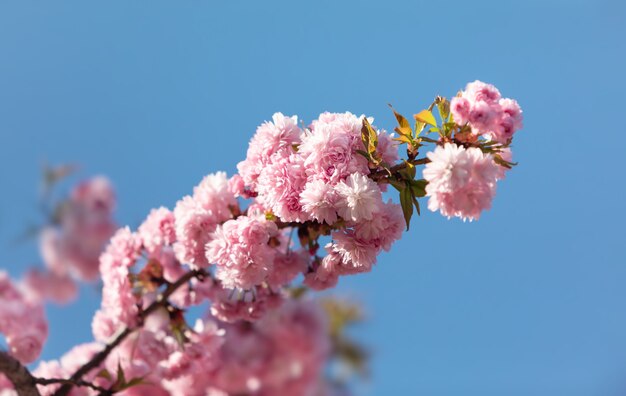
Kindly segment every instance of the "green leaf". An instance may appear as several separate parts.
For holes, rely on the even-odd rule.
[[[126,384],[126,379],[122,368],[120,363],[118,361],[117,373],[117,377],[115,383],[113,384],[112,389],[117,391],[118,390],[123,389],[123,388]]]
[[[446,99],[442,97],[437,97],[437,106],[438,110],[441,120],[445,123],[450,113],[450,102]]]
[[[406,184],[400,181],[394,179],[390,179],[389,182],[394,188],[400,192],[401,192],[406,188]]]
[[[421,180],[413,180],[409,181],[412,192],[415,197],[424,197],[426,194],[425,188],[428,183],[429,182],[423,179],[419,179]]]
[[[146,384],[147,382],[144,381],[144,377],[136,377],[134,378],[133,378],[125,384],[122,390],[130,388],[130,387],[142,384]]]
[[[431,125],[436,127],[437,125],[436,121],[431,111],[427,110],[424,110],[419,113],[414,115],[414,118],[418,121]]]
[[[410,226],[410,221],[413,214],[413,202],[412,193],[410,188],[404,188],[400,193],[400,201],[408,231]]]
[[[413,203],[417,211],[418,216],[420,216],[421,215],[420,210],[419,202],[418,201],[414,195],[412,193],[412,197]]]
[[[408,162],[405,162],[407,166],[398,172],[404,177],[405,180],[412,180],[415,178],[416,172],[416,167],[412,164]]]
[[[101,369],[96,375],[96,377],[103,378],[109,381],[113,380],[112,379],[111,373],[107,370],[105,369]]]

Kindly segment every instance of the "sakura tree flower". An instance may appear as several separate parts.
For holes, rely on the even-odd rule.
[[[268,245],[269,239],[277,234],[276,223],[243,216],[241,216],[234,220],[230,220],[219,226],[211,236],[211,240],[206,246],[206,256],[208,261],[217,264],[216,276],[227,288],[236,288],[248,289],[263,282],[271,269],[276,251]]]
[[[35,300],[43,302],[49,300],[58,304],[65,304],[75,299],[78,293],[78,287],[72,278],[66,274],[60,275],[54,272],[49,272],[31,269],[26,274],[22,282],[22,288],[24,293],[28,294],[29,299]]]
[[[225,288],[222,286],[214,288],[211,294],[211,304],[210,311],[213,316],[222,321],[232,323],[242,320],[247,321],[257,321],[270,311],[277,308],[283,303],[285,298],[283,294],[275,291],[270,287],[261,286],[256,287],[252,290],[236,290]]]
[[[392,203],[390,199],[387,203],[381,205],[378,211],[374,214],[370,220],[364,220],[356,224],[354,228],[356,237],[361,240],[368,241],[375,246],[383,249],[389,251],[393,243],[400,239],[405,228],[405,222],[402,210],[400,205]]]
[[[49,269],[59,275],[70,273],[81,280],[94,281],[98,275],[98,258],[106,243],[117,227],[112,218],[112,214],[115,207],[115,195],[110,181],[104,177],[95,177],[78,184],[72,191],[69,200],[63,205],[59,215],[59,226],[55,228],[49,227],[42,232],[40,238],[40,247],[44,261]]]
[[[236,197],[240,197],[249,198],[246,193],[245,187],[245,183],[243,179],[239,174],[234,174],[228,181],[228,188],[231,194]]]
[[[200,207],[209,212],[213,217],[215,222],[223,222],[232,217],[231,208],[237,206],[237,201],[234,195],[229,189],[228,180],[225,172],[218,172],[205,176],[198,186],[194,187],[194,192],[193,197]]]
[[[16,287],[6,272],[0,270],[0,334],[4,334],[8,348],[9,353],[22,363],[30,363],[38,357],[48,334],[48,327],[42,305],[39,301],[30,299]]]
[[[365,175],[356,173],[350,175],[346,180],[339,183],[334,187],[338,197],[337,202],[337,208],[339,213],[345,220],[357,222],[363,220],[369,220],[378,209],[382,201],[382,194],[377,184]]]
[[[439,146],[433,151],[426,154],[431,162],[427,164],[423,172],[424,177],[429,183],[429,188],[439,191],[454,191],[465,185],[468,181],[471,175],[471,168],[472,164],[464,147],[453,144],[446,144],[443,146]]]
[[[175,222],[176,240],[174,248],[178,260],[182,262],[187,263],[197,268],[207,267],[210,263],[206,260],[205,253],[205,246],[218,223],[210,211],[203,208],[190,196],[186,196],[176,204],[174,211]]]
[[[477,80],[467,84],[465,91],[462,94],[463,96],[473,102],[484,101],[482,102],[492,103],[497,101],[501,96],[499,90],[495,86]]]
[[[299,274],[304,272],[307,268],[310,254],[304,249],[293,250],[289,249],[286,253],[278,252],[275,257],[271,270],[267,277],[268,284],[277,287],[285,285],[294,280]]]
[[[466,124],[469,120],[469,115],[471,107],[470,101],[466,97],[458,96],[451,99],[450,106],[450,110],[453,116],[454,120],[458,125],[462,125]]]
[[[473,128],[477,129],[478,131],[482,131],[487,132],[492,130],[494,121],[498,119],[499,113],[497,106],[497,104],[492,104],[482,101],[478,101],[473,104],[470,111],[469,116],[469,121]]]
[[[127,226],[117,231],[106,250],[101,257],[100,268],[104,285],[101,308],[95,316],[92,326],[97,340],[104,341],[109,337],[122,325],[132,326],[136,324],[138,312],[137,299],[133,292],[133,286],[129,276],[131,267],[137,262],[141,251],[142,243],[138,234],[131,232]]]
[[[379,249],[375,246],[367,241],[358,238],[352,230],[345,230],[344,232],[332,232],[333,243],[330,247],[330,251],[337,253],[342,259],[342,263],[340,267],[342,274],[352,274],[356,273],[369,272],[375,263]]]
[[[389,134],[383,130],[378,130],[378,144],[376,148],[376,152],[381,156],[381,160],[385,163],[389,164],[393,164],[398,161],[399,157],[398,152],[398,144],[393,139],[393,134]]]
[[[187,196],[178,202],[174,211],[176,237],[177,241],[174,247],[178,260],[198,268],[206,267],[210,264],[206,259],[204,251],[211,234],[220,223],[232,218],[231,208],[238,206],[235,196],[228,188],[228,180],[224,172],[207,175],[195,189],[193,197]]]
[[[492,85],[477,81],[468,84],[460,96],[453,98],[451,102],[451,111],[457,124],[462,125],[468,122],[475,134],[485,136],[502,144],[507,144],[512,138],[514,133],[522,127],[522,114],[521,109],[515,100],[501,97],[500,92]]]
[[[275,113],[272,117],[272,122],[266,122],[257,128],[256,133],[250,142],[247,154],[246,159],[237,165],[238,171],[246,185],[251,187],[256,191],[256,181],[264,167],[272,162],[272,156],[277,155],[283,157],[289,155],[293,150],[291,146],[299,144],[301,131],[297,124],[297,116],[287,117],[280,113]]]
[[[326,180],[334,184],[354,172],[368,172],[367,161],[356,152],[362,145],[360,139],[360,130],[362,126],[362,119],[350,113],[337,114],[333,113],[322,113],[318,119],[312,123],[310,131],[303,135],[301,144],[298,149],[298,153],[304,158],[304,162],[309,178]]]
[[[277,158],[269,164],[261,171],[257,181],[257,190],[259,194],[259,198],[263,203],[270,210],[283,221],[305,221],[306,218],[302,210],[302,206],[300,202],[300,195],[306,183],[306,175],[301,156],[293,154],[287,157]]]
[[[166,245],[171,245],[176,239],[176,235],[174,215],[169,209],[162,207],[152,210],[142,225],[138,229],[138,233],[142,240],[143,245],[148,252],[154,252]]]
[[[428,157],[431,161],[424,170],[424,177],[429,183],[426,188],[426,192],[429,197],[428,208],[433,211],[440,210],[443,215],[449,217],[459,217],[465,220],[471,220],[478,219],[482,211],[489,209],[495,192],[496,181],[499,176],[500,166],[495,163],[491,154],[484,154],[477,148],[466,149],[448,142],[444,147],[438,146],[434,152],[428,153]]]
[[[342,258],[338,253],[331,250],[323,259],[315,262],[314,263],[310,272],[305,275],[304,284],[314,290],[325,290],[336,286],[338,282],[338,278],[341,272],[340,267],[342,263]],[[333,244],[328,244],[326,249],[330,249]]]
[[[336,202],[338,198],[335,188],[331,185],[320,179],[308,182],[305,186],[300,196],[300,202],[304,211],[312,218],[320,222],[325,222],[330,225],[334,224],[337,220],[337,213]]]

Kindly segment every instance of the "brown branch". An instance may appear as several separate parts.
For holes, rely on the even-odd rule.
[[[63,384],[69,384],[80,387],[88,387],[99,392],[103,395],[112,395],[114,392],[111,390],[96,385],[90,382],[82,380],[73,381],[68,379],[56,378],[49,379],[43,378],[34,378],[35,382],[40,385]]]
[[[431,159],[425,158],[416,159],[405,161],[394,166],[388,169],[381,169],[374,172],[370,173],[369,177],[378,182],[386,182],[391,177],[390,174],[393,175],[401,170],[406,168],[410,162],[413,165],[423,165],[429,163]]]
[[[27,368],[21,364],[18,360],[13,357],[6,352],[0,350],[0,373],[3,373],[12,383],[19,396],[41,396],[36,386],[35,379]]]
[[[210,275],[204,270],[192,270],[188,272],[180,278],[174,283],[170,284],[163,293],[158,296],[156,300],[140,313],[139,318],[140,326],[133,328],[126,327],[101,351],[93,356],[91,360],[81,367],[69,378],[68,382],[62,385],[60,389],[55,392],[53,396],[67,396],[71,390],[73,386],[92,370],[100,366],[112,351],[116,347],[131,334],[142,326],[143,320],[149,316],[153,312],[159,308],[167,306],[169,297],[179,288],[194,278],[200,278]]]

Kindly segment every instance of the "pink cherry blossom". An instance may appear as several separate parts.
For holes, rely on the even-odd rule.
[[[256,182],[262,169],[272,162],[272,157],[276,155],[281,156],[288,156],[292,151],[292,145],[299,144],[301,131],[297,124],[297,117],[287,117],[280,113],[275,113],[272,118],[272,122],[266,122],[259,126],[254,136],[250,142],[247,154],[246,159],[237,165],[238,170],[245,184],[256,190]]]
[[[337,194],[337,205],[338,213],[346,220],[357,222],[363,220],[369,220],[378,209],[382,202],[382,194],[376,183],[366,176],[361,174],[356,173],[350,175],[346,180],[339,183],[334,187]]]
[[[273,260],[276,253],[274,249],[268,245],[270,238],[277,235],[277,229],[275,223],[245,216],[241,216],[234,220],[230,220],[219,226],[211,236],[211,240],[206,247],[206,256],[208,261],[217,264],[216,278],[229,288],[236,287],[246,289],[250,288],[263,282],[270,271],[273,264]]]
[[[142,225],[138,229],[138,233],[142,240],[143,245],[148,252],[154,252],[163,247],[163,245],[171,245],[176,239],[176,235],[174,214],[169,209],[162,207],[152,210]]]
[[[500,170],[500,165],[496,164],[490,154],[484,154],[477,148],[466,149],[461,146],[449,143],[442,147],[438,146],[433,152],[428,153],[428,157],[431,161],[424,169],[424,178],[429,182],[426,188],[427,195],[429,199],[428,206],[430,210],[435,211],[439,210],[445,217],[459,217],[465,220],[474,220],[479,218],[482,211],[489,209],[495,192],[496,183]]]
[[[320,222],[325,222],[330,225],[337,221],[337,208],[336,206],[338,198],[335,188],[324,180],[318,179],[310,181],[306,184],[300,196],[300,201],[303,211],[312,218]]]

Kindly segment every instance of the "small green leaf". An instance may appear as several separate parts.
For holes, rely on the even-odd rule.
[[[113,390],[118,390],[123,389],[123,388],[126,384],[126,379],[120,362],[118,362],[117,373],[117,377],[115,382],[112,387]]]
[[[415,128],[416,134],[415,132],[415,137],[418,137],[424,129],[427,124],[423,122],[416,120],[415,124]]]
[[[410,188],[404,188],[400,193],[400,201],[408,231],[410,226],[410,221],[413,214],[413,202],[412,193]]]
[[[442,97],[437,97],[437,106],[441,120],[445,123],[450,113],[450,102],[446,99]]]
[[[130,387],[142,384],[146,384],[147,382],[144,381],[144,377],[136,377],[134,378],[133,378],[124,385],[123,390],[130,388]]]
[[[414,195],[412,195],[412,197],[413,203],[417,211],[418,216],[420,216],[421,215],[420,210],[419,202],[418,201]]]
[[[409,181],[412,192],[415,197],[424,197],[426,194],[425,188],[428,183],[429,182],[423,179],[419,179],[421,180],[413,180]]]
[[[389,182],[394,188],[400,192],[401,192],[406,188],[406,184],[400,181],[394,179],[390,179]]]
[[[419,113],[414,115],[414,118],[418,121],[437,127],[436,121],[431,111],[427,110],[424,110]]]
[[[408,162],[405,162],[407,166],[398,172],[403,176],[405,180],[412,180],[415,178],[416,172],[416,167],[412,164]]]
[[[101,369],[96,375],[96,377],[103,378],[109,381],[113,380],[112,379],[111,373],[107,370],[105,369]]]

